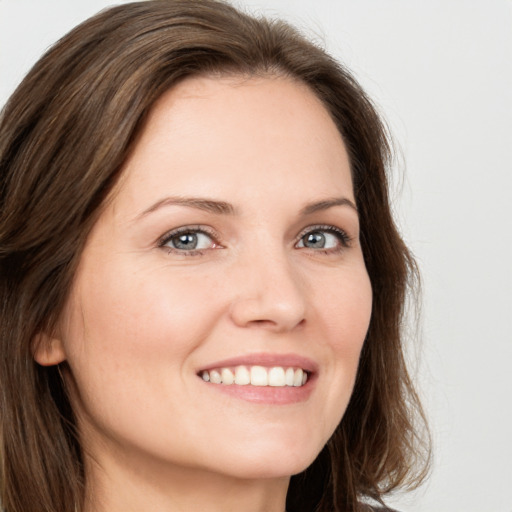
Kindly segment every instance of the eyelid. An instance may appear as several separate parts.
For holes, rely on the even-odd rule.
[[[320,224],[318,225],[314,225],[308,226],[302,230],[299,234],[297,238],[297,243],[299,243],[305,235],[317,231],[326,231],[332,234],[338,235],[341,244],[343,248],[348,248],[353,240],[353,238],[348,234],[346,230],[340,228],[334,225],[326,224]],[[316,251],[321,251],[324,249],[313,249]],[[327,252],[331,251],[333,250],[328,249]]]
[[[219,241],[220,237],[214,229],[208,226],[200,225],[185,225],[170,230],[158,238],[155,245],[160,248],[183,255],[192,254],[200,254],[209,249],[201,249],[181,250],[175,249],[166,245],[172,238],[184,233],[201,233],[206,235],[211,238],[215,248],[223,248]],[[353,239],[345,230],[330,224],[318,224],[305,227],[299,234],[295,243],[295,246],[301,241],[303,237],[310,233],[317,231],[324,231],[336,235],[339,239],[341,248],[335,249],[310,249],[316,252],[333,252],[349,247]]]
[[[199,233],[204,234],[210,237],[216,246],[221,247],[219,241],[219,236],[215,230],[208,226],[200,225],[187,225],[171,229],[161,236],[160,236],[156,242],[156,246],[174,252],[174,251],[181,254],[194,253],[200,253],[206,249],[194,249],[189,251],[185,250],[180,250],[174,249],[165,245],[169,242],[171,238],[178,236],[185,233]]]

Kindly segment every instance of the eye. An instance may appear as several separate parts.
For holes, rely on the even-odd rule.
[[[178,229],[166,234],[159,243],[159,246],[174,252],[185,253],[198,253],[203,250],[218,247],[213,236],[205,231],[204,229],[186,227]]]
[[[296,247],[317,250],[321,250],[330,252],[333,251],[340,250],[349,246],[350,238],[344,231],[334,226],[317,226],[310,228],[302,234]]]

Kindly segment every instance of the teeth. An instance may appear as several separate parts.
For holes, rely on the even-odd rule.
[[[224,368],[221,371],[221,375],[222,383],[227,385],[231,385],[234,381],[234,377],[233,373],[230,369]]]
[[[247,385],[251,383],[251,378],[249,370],[244,366],[240,366],[236,368],[235,375],[235,384],[240,385]]]
[[[251,379],[251,385],[256,386],[268,386],[268,374],[267,369],[261,366],[253,366],[250,371]]]
[[[214,370],[213,370],[209,372],[210,378],[210,382],[217,384],[219,384],[222,382],[221,375],[218,371]]]
[[[285,386],[285,370],[281,367],[275,367],[270,369],[268,373],[268,385],[275,387],[280,387]]]
[[[201,376],[204,381],[216,384],[233,385],[231,384],[243,385],[281,387],[300,387],[306,384],[308,377],[308,373],[303,369],[290,367],[286,368],[277,366],[269,368],[257,365],[252,367],[239,366],[235,368],[222,368],[201,372]]]
[[[297,371],[296,369],[294,376],[294,380],[293,384],[296,388],[297,387],[302,385],[303,376],[303,372],[302,369],[298,369]]]

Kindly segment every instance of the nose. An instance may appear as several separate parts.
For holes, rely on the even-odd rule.
[[[234,275],[238,276],[235,285],[235,296],[231,304],[230,313],[233,322],[240,327],[258,327],[274,332],[283,332],[292,330],[305,322],[306,310],[306,296],[304,283],[285,256],[268,256],[257,258],[252,257],[245,265],[240,265]]]

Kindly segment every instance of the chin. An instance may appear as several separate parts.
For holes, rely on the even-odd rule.
[[[264,447],[260,445],[263,443],[256,443],[248,450],[241,449],[223,458],[223,462],[229,461],[229,470],[224,464],[224,470],[236,477],[246,479],[284,478],[300,473],[310,466],[320,452],[323,446],[309,446],[305,443],[297,442],[292,445],[288,442],[281,443],[269,443]]]

